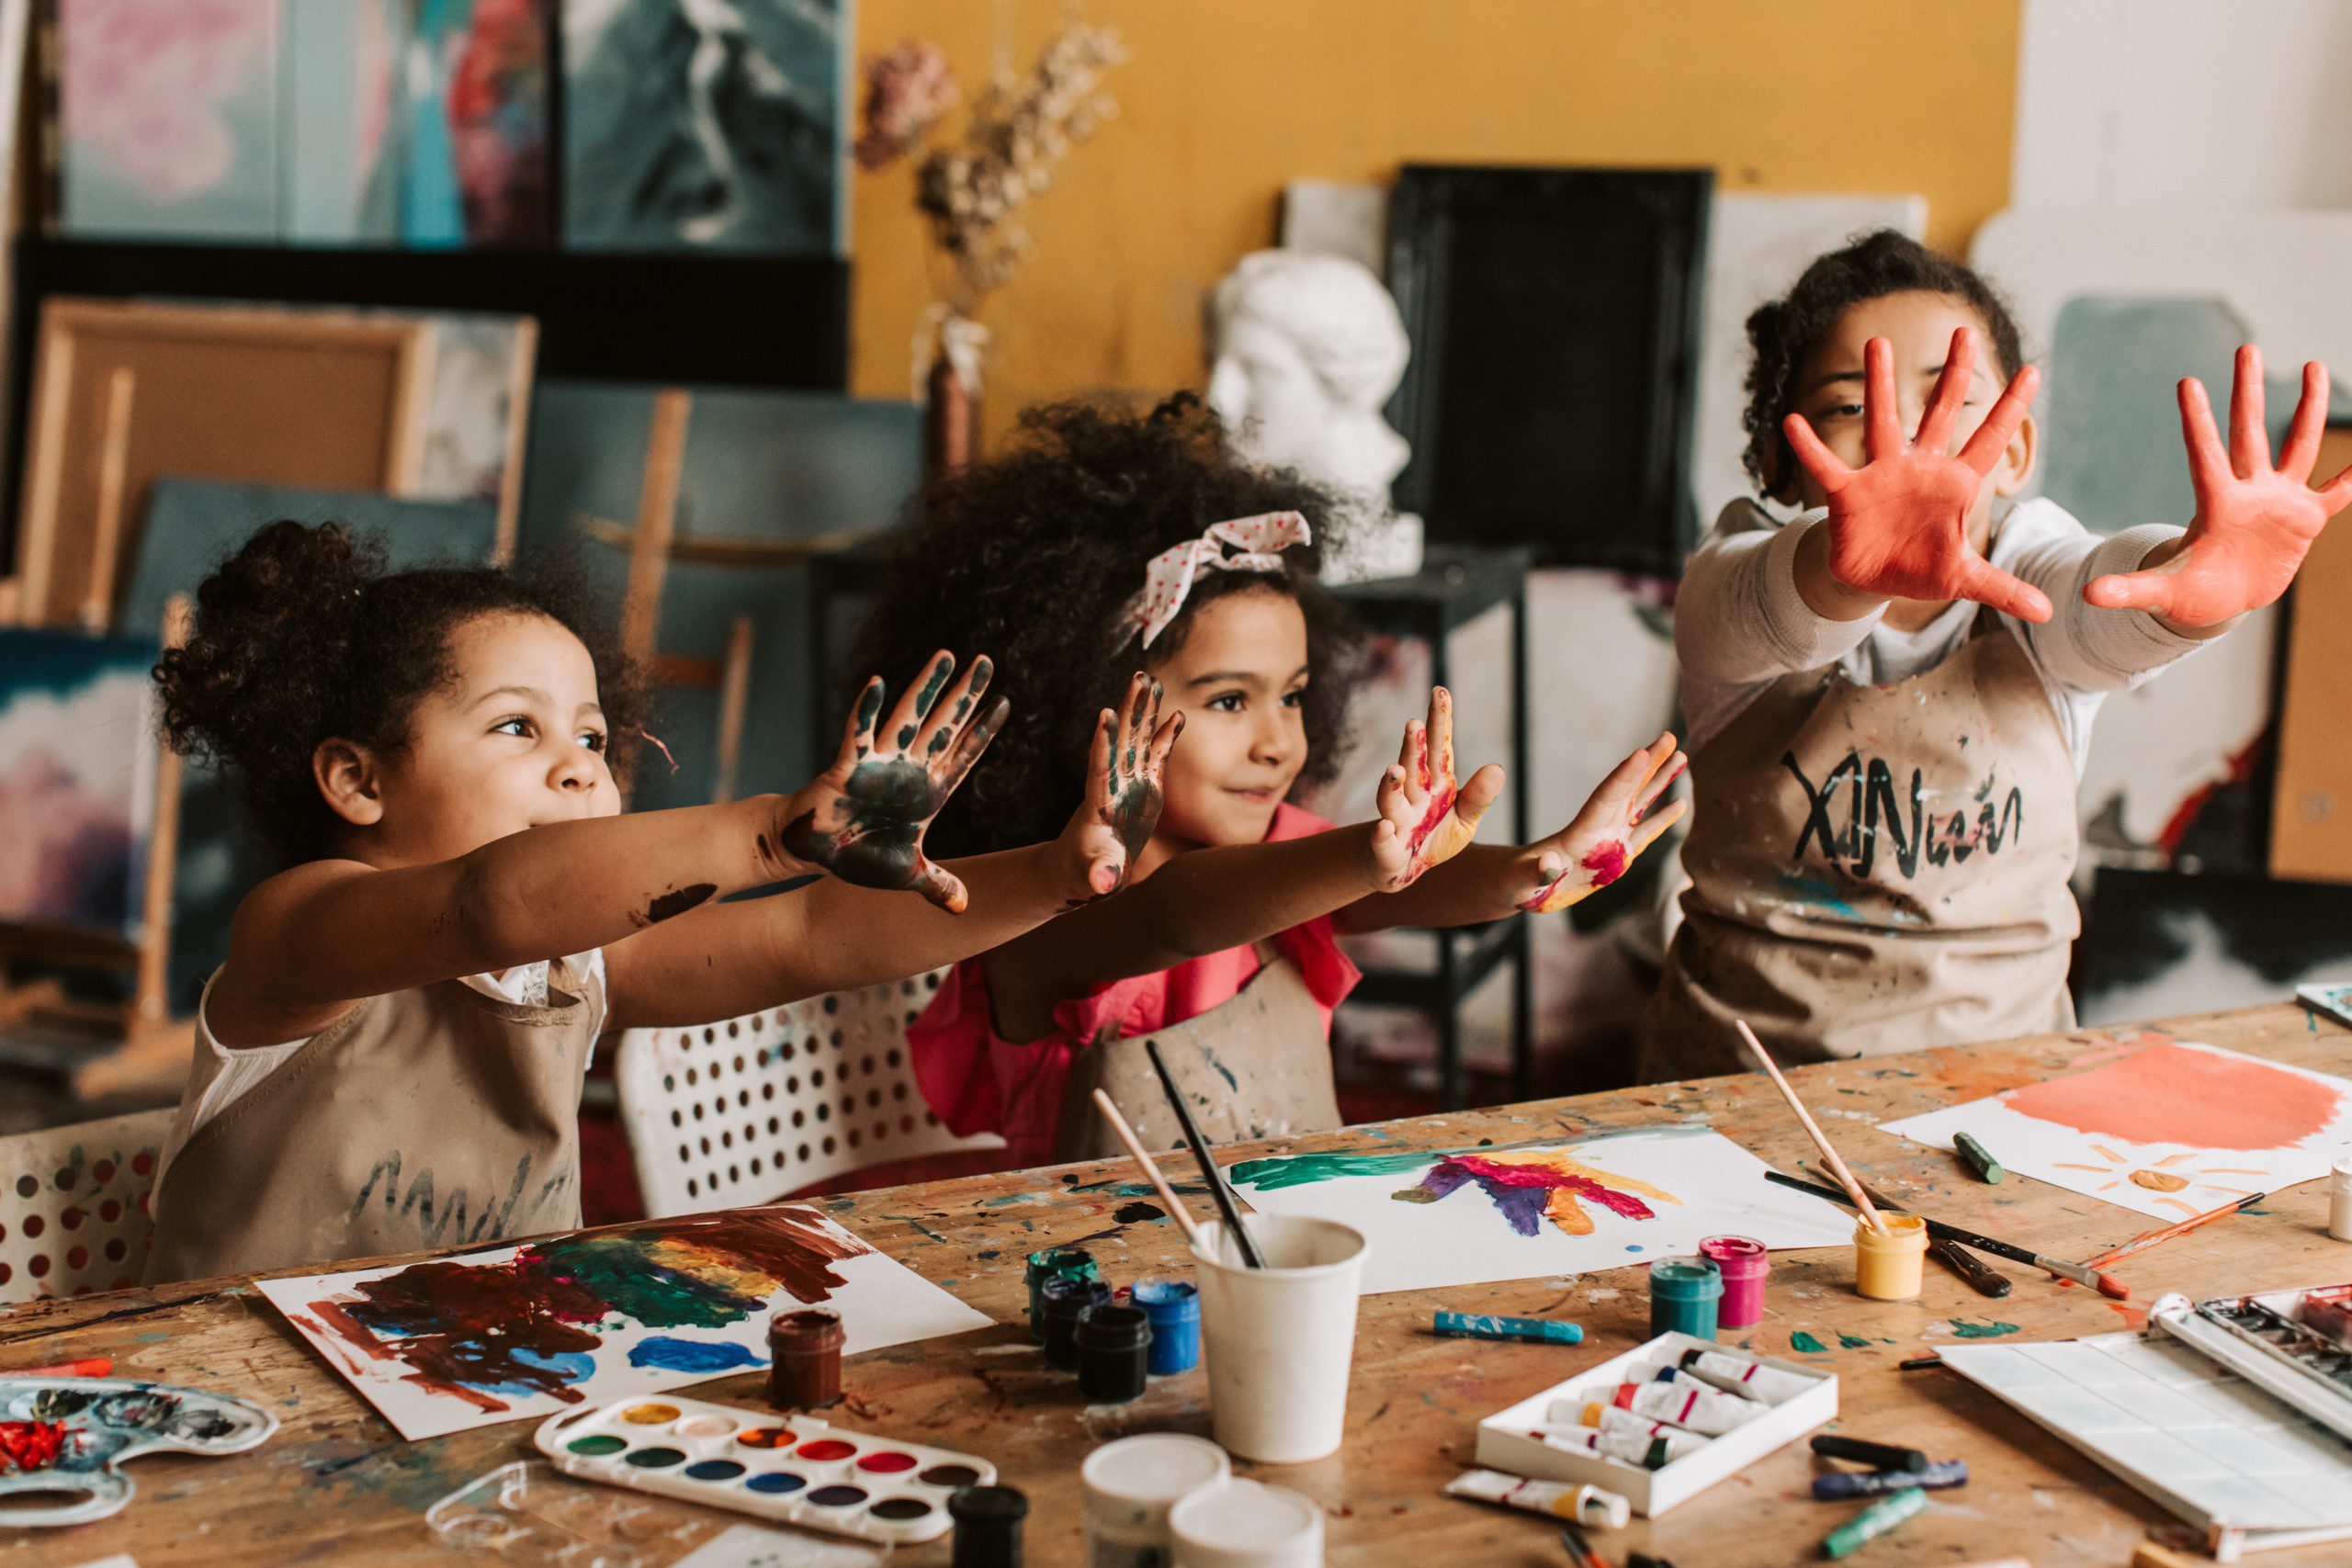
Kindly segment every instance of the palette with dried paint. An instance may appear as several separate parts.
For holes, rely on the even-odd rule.
[[[934,1540],[952,1528],[945,1502],[959,1488],[994,1483],[995,1466],[972,1456],[843,1429],[807,1417],[775,1418],[727,1406],[681,1398],[619,1400],[548,1418],[534,1435],[534,1445],[569,1474],[833,1533],[892,1544]]]
[[[126,1460],[156,1451],[213,1456],[246,1451],[266,1440],[278,1427],[277,1417],[249,1403],[199,1390],[125,1379],[0,1377],[0,1509],[11,1528],[74,1525],[105,1518],[123,1509],[136,1491],[134,1482],[118,1467]]]
[[[2150,1329],[2183,1340],[2352,1442],[2352,1285],[2333,1285],[2191,1302],[2177,1293],[2161,1298],[2150,1308]]]

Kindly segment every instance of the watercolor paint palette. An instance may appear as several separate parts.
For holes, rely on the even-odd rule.
[[[108,1517],[127,1506],[135,1492],[135,1483],[117,1467],[125,1460],[157,1451],[214,1456],[243,1452],[266,1440],[278,1427],[277,1417],[244,1401],[186,1387],[114,1378],[0,1377],[0,1514],[12,1528],[74,1525]],[[70,1501],[40,1501],[62,1495]]]
[[[1652,1382],[1661,1369],[1677,1365],[1687,1351],[1724,1349],[1716,1341],[1670,1331],[1481,1421],[1477,1431],[1476,1461],[1480,1466],[1532,1479],[1597,1485],[1626,1497],[1636,1515],[1657,1517],[1836,1417],[1838,1407],[1838,1379],[1814,1367],[1762,1356],[1751,1357],[1762,1365],[1818,1382],[1816,1386],[1771,1405],[1765,1413],[1707,1440],[1654,1471],[1605,1455],[1563,1450],[1531,1436],[1556,1401],[1610,1403],[1620,1383]]]
[[[974,1456],[839,1428],[809,1416],[775,1417],[715,1404],[666,1396],[628,1398],[551,1417],[534,1435],[534,1445],[568,1474],[858,1539],[895,1544],[931,1541],[951,1529],[945,1501],[958,1488],[994,1483],[996,1467]]]
[[[2161,1298],[2150,1310],[2150,1329],[2181,1340],[2352,1442],[2352,1286],[2333,1285],[2191,1302],[2177,1293]]]

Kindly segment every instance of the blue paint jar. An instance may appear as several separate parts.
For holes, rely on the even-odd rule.
[[[1660,1260],[1650,1267],[1651,1319],[1650,1331],[1653,1337],[1673,1332],[1712,1340],[1716,1337],[1719,1302],[1723,1292],[1722,1273],[1714,1262],[1704,1258]]]
[[[1197,1364],[1200,1353],[1200,1304],[1197,1287],[1193,1281],[1156,1277],[1140,1280],[1131,1288],[1130,1300],[1148,1315],[1152,1331],[1148,1367],[1150,1375],[1163,1376],[1184,1372]]]

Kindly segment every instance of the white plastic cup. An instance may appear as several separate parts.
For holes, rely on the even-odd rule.
[[[1089,1542],[1089,1568],[1163,1568],[1170,1556],[1169,1517],[1173,1503],[1194,1489],[1228,1481],[1231,1471],[1226,1453],[1208,1439],[1179,1433],[1148,1433],[1119,1439],[1092,1450],[1081,1464],[1083,1506]]]
[[[1173,1568],[1319,1568],[1324,1560],[1324,1519],[1319,1505],[1298,1492],[1246,1480],[1235,1479],[1193,1490],[1176,1502],[1169,1516]]]
[[[2335,1160],[2331,1168],[2329,1235],[2336,1240],[2352,1241],[2352,1158]]]
[[[1238,1457],[1267,1463],[1302,1463],[1335,1453],[1342,1440],[1363,1268],[1369,1245],[1362,1233],[1338,1222],[1304,1216],[1258,1214],[1245,1222],[1267,1267],[1254,1269],[1244,1263],[1219,1221],[1201,1224],[1194,1252],[1202,1308],[1203,1344],[1216,1442]]]

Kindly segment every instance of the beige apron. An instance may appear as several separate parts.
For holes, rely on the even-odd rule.
[[[1219,1144],[1332,1130],[1341,1125],[1334,1096],[1330,1048],[1320,1010],[1295,963],[1261,948],[1261,967],[1235,997],[1200,1015],[1149,1034],[1098,1043],[1076,1054],[1066,1088],[1055,1158],[1061,1161],[1112,1157],[1126,1153],[1091,1098],[1095,1089],[1105,1089],[1149,1152],[1183,1148],[1182,1133],[1144,1046],[1154,1040],[1203,1138]]]
[[[155,1235],[146,1270],[147,1283],[239,1274],[346,1258],[493,1242],[580,1226],[578,1114],[582,1086],[603,1008],[602,977],[592,973],[586,997],[550,990],[548,1006],[511,1005],[455,980],[366,999],[293,1054],[268,1077],[198,1130],[169,1165],[152,1201]]]
[[[2064,983],[2079,916],[2067,882],[2077,853],[2075,765],[2048,694],[2017,638],[1984,611],[1961,648],[1933,670],[1887,686],[1859,686],[1834,668],[1782,677],[1693,756],[1693,821],[1682,855],[1691,884],[1645,1032],[1641,1072],[1646,1082],[1753,1069],[1731,1025],[1743,1016],[1782,1060],[1826,1060],[2069,1028],[2074,1019]]]

